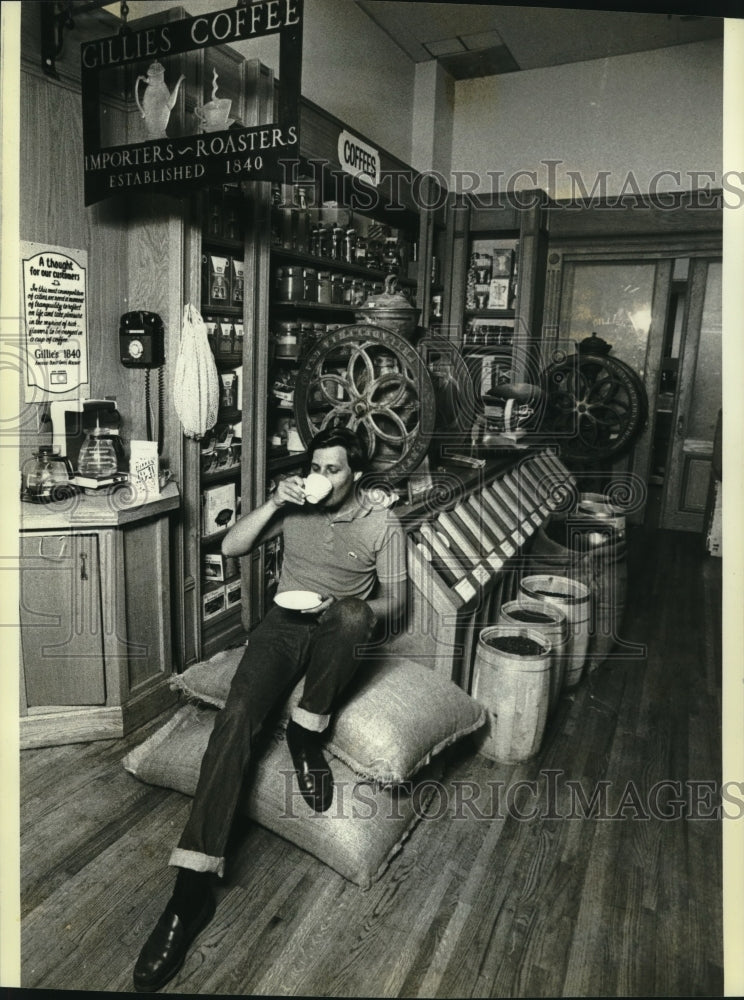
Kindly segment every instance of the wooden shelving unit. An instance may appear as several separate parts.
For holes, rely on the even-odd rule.
[[[447,229],[450,266],[450,293],[445,305],[445,317],[452,334],[467,351],[493,349],[502,359],[505,349],[511,351],[513,381],[529,381],[536,377],[538,368],[548,239],[547,226],[547,209],[550,201],[543,192],[531,192],[532,197],[523,196],[519,204],[505,196],[458,196],[451,200]],[[491,260],[491,271],[485,267],[480,274],[476,267],[476,254]],[[500,291],[506,299],[504,306],[494,305],[491,300]],[[477,295],[488,296],[485,305],[477,302]],[[511,338],[505,335],[507,330],[511,330]]]

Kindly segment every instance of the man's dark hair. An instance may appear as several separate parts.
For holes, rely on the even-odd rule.
[[[307,451],[311,459],[316,450],[340,446],[346,450],[348,464],[352,471],[365,471],[367,466],[367,453],[364,443],[357,433],[346,427],[330,427],[321,431],[310,441]]]

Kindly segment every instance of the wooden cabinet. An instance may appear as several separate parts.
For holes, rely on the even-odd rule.
[[[539,370],[544,284],[548,239],[547,225],[549,200],[543,191],[528,191],[505,195],[452,198],[447,228],[448,250],[446,260],[449,281],[445,283],[443,311],[449,337],[461,346],[473,373],[477,390],[486,393],[493,384],[503,381],[535,381]]]
[[[24,505],[20,543],[21,703],[21,747],[29,747],[119,737],[156,715],[175,698],[167,683],[173,668],[171,633],[169,513],[179,507],[178,489],[171,484],[153,502],[131,507],[113,495],[79,497],[76,502],[43,506]]]
[[[98,539],[96,535],[34,534],[21,535],[20,614],[24,671],[24,692],[26,705],[30,708],[53,705],[104,705],[106,700],[102,627],[102,601]]]

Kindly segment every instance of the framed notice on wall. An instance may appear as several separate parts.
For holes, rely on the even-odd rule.
[[[21,313],[23,325],[25,368],[25,402],[86,397],[88,380],[87,273],[87,251],[21,241]]]

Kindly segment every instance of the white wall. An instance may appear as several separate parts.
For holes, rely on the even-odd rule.
[[[722,108],[723,50],[721,41],[709,41],[648,52],[457,82],[452,149],[452,171],[473,171],[478,179],[464,181],[478,190],[542,187],[555,199],[582,194],[577,183],[572,181],[568,171],[577,171],[589,192],[602,172],[607,172],[606,193],[634,192],[634,180],[641,192],[688,189],[721,185],[693,175],[693,171],[712,171],[720,179],[722,156]],[[503,171],[504,180],[489,178],[489,171]],[[681,177],[660,176],[662,171],[678,171]],[[562,161],[551,172],[545,160]],[[519,171],[534,171],[537,177],[519,176]]]
[[[415,66],[402,50],[350,0],[305,0],[304,46],[302,94],[404,162],[410,162],[415,80]]]

